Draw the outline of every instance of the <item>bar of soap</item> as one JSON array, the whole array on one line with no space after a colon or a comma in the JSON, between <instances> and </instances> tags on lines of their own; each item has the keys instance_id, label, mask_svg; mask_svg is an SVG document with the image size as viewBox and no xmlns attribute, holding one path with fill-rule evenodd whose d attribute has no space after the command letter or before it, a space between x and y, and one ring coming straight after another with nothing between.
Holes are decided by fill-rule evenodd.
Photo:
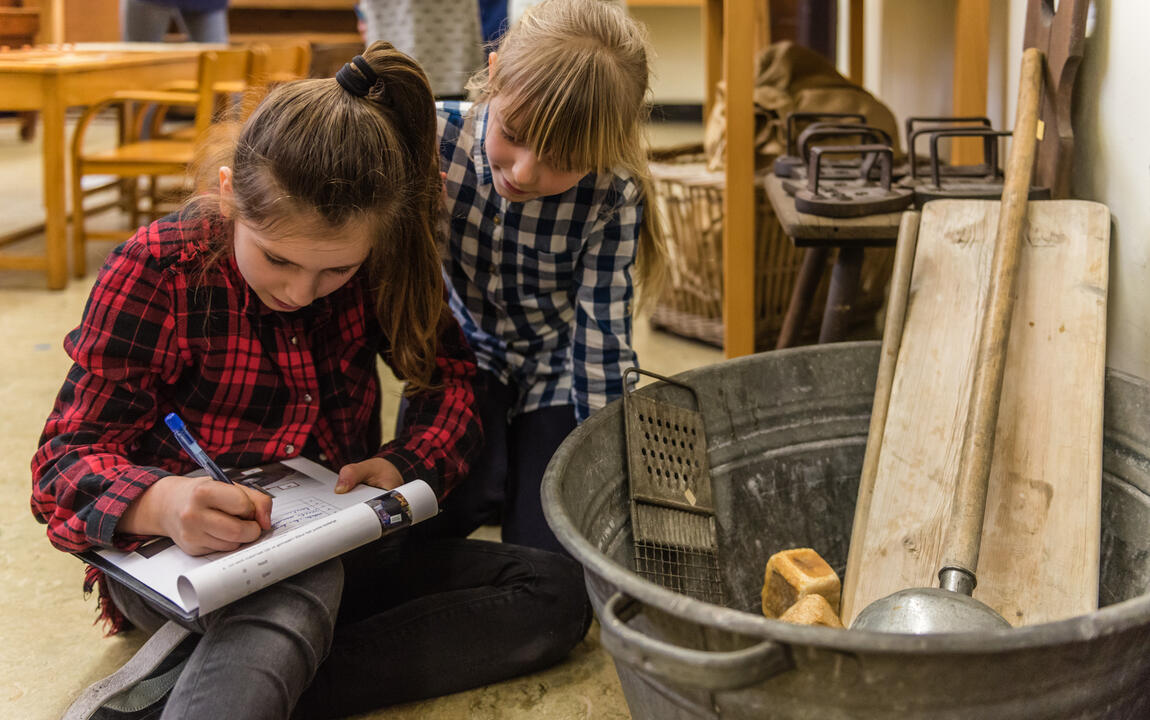
<instances>
[{"instance_id":1,"label":"bar of soap","mask_svg":"<svg viewBox=\"0 0 1150 720\"><path fill-rule=\"evenodd\" d=\"M805 596L793 605L779 617L781 621L805 625L843 629L844 627L838 615L824 596L815 594Z\"/></svg>"},{"instance_id":2,"label":"bar of soap","mask_svg":"<svg viewBox=\"0 0 1150 720\"><path fill-rule=\"evenodd\" d=\"M809 595L818 595L824 598L833 612L838 615L841 595L841 582L836 573L816 551L810 548L798 548L778 552L772 555L766 566L762 594L762 611L767 618L779 618L793 605Z\"/></svg>"}]
</instances>

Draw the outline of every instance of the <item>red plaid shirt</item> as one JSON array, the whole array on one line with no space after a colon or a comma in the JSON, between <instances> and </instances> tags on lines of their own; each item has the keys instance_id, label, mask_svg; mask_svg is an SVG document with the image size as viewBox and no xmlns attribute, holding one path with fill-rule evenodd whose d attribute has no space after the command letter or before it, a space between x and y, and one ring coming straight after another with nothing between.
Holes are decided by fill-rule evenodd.
<instances>
[{"instance_id":1,"label":"red plaid shirt","mask_svg":"<svg viewBox=\"0 0 1150 720\"><path fill-rule=\"evenodd\" d=\"M115 533L117 521L130 503L159 478L197 469L162 421L167 412L177 411L205 450L223 467L245 467L304 454L334 469L375 455L393 462L406 481L424 478L442 497L466 470L482 438L473 406L474 359L455 320L448 321L440 336L433 385L439 389L411 396L401 436L381 447L380 389L375 358L389 356L389 343L377 323L363 270L339 290L294 314L269 311L248 287L229 253L203 274L210 233L225 231L204 221L171 216L144 228L110 255L95 284L79 327L66 336L64 348L74 362L48 419L32 467L34 481L32 508L55 546L70 553L101 545L131 550L146 538Z\"/></svg>"}]
</instances>

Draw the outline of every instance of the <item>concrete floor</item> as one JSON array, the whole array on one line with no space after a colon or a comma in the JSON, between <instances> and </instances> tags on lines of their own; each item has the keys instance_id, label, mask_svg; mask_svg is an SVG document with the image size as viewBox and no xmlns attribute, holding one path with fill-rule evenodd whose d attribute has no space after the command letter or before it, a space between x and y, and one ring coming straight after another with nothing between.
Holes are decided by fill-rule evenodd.
<instances>
[{"instance_id":1,"label":"concrete floor","mask_svg":"<svg viewBox=\"0 0 1150 720\"><path fill-rule=\"evenodd\" d=\"M64 291L46 291L42 272L0 271L0 494L0 706L0 719L41 720L57 718L82 688L119 667L145 639L137 631L106 639L95 624L95 598L81 595L81 562L52 548L29 512L29 465L43 423L70 363L62 349L62 337L77 324L97 268L110 245L97 243L89 248L89 277L72 281ZM438 699L391 708L359 717L401 720L574 719L592 718L610 720L630 717L612 662L598 642L598 626L593 625L590 633L565 662L545 672ZM42 218L39 142L21 143L15 122L0 121L0 236ZM666 376L723 359L718 349L651 329L643 318L635 324L635 344L645 367ZM668 144L701 137L699 126L673 127L656 127L656 138ZM390 379L383 418L392 419L400 388ZM42 237L35 236L9 248L8 252L34 251L42 245ZM97 142L111 142L111 131L106 126Z\"/></svg>"}]
</instances>

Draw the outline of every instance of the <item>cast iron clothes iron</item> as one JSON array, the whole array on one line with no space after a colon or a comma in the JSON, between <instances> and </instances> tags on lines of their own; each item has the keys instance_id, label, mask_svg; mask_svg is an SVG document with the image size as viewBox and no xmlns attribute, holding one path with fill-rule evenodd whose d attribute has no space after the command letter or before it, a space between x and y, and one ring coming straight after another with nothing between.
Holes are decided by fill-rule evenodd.
<instances>
[{"instance_id":1,"label":"cast iron clothes iron","mask_svg":"<svg viewBox=\"0 0 1150 720\"><path fill-rule=\"evenodd\" d=\"M905 129L907 141L907 165L903 173L903 181L908 181L908 176L916 176L919 172L928 169L928 161L920 159L916 150L917 140L920 136L943 130L976 127L991 129L992 124L989 118L984 116L934 116L930 117L911 117L906 120ZM942 173L946 175L986 175L986 165L972 166L943 164Z\"/></svg>"},{"instance_id":2,"label":"cast iron clothes iron","mask_svg":"<svg viewBox=\"0 0 1150 720\"><path fill-rule=\"evenodd\" d=\"M1027 210L1027 200L1037 144L1038 105L1042 78L1043 53L1033 47L1024 51L1019 94L1018 112L1002 198L989 284L984 309L956 484L943 543L943 566L938 572L940 588L908 588L873 602L859 613L850 628L871 631L922 634L991 631L1012 627L995 610L973 598L994 441L1013 306L1013 294Z\"/></svg>"},{"instance_id":3,"label":"cast iron clothes iron","mask_svg":"<svg viewBox=\"0 0 1150 720\"><path fill-rule=\"evenodd\" d=\"M899 183L914 189L916 207L921 208L928 201L938 199L984 199L993 200L1001 197L1004 179L998 163L998 138L1011 136L1012 132L983 128L945 128L930 132L930 143L929 178L924 178L917 171L909 178L905 178ZM941 138L974 137L983 139L984 163L978 166L967 166L964 170L982 170L982 174L964 173L947 175L943 170L938 146ZM1047 200L1050 196L1049 189L1031 186L1028 193L1029 200Z\"/></svg>"},{"instance_id":4,"label":"cast iron clothes iron","mask_svg":"<svg viewBox=\"0 0 1150 720\"><path fill-rule=\"evenodd\" d=\"M817 123L808 127L800 136L798 142L798 153L809 164L811 150L815 147L848 147L869 144L874 144L892 147L892 139L886 131L875 126L826 123ZM820 182L827 183L834 181L852 181L865 176L870 181L881 181L881 168L877 167L874 154L866 155L860 153L858 156L840 160L824 160L819 167ZM790 177L781 181L787 193L792 196L805 185L810 173L805 165L793 170ZM860 170L864 164L866 168L865 175Z\"/></svg>"},{"instance_id":5,"label":"cast iron clothes iron","mask_svg":"<svg viewBox=\"0 0 1150 720\"><path fill-rule=\"evenodd\" d=\"M804 128L809 125L828 121L842 124L854 121L864 125L867 121L864 115L856 113L793 112L787 116L785 124L785 140L786 146L785 153L776 158L772 170L778 177L794 177L796 172L801 173L805 170L806 158L796 150L797 140L801 132L799 128L801 122Z\"/></svg>"},{"instance_id":6,"label":"cast iron clothes iron","mask_svg":"<svg viewBox=\"0 0 1150 720\"><path fill-rule=\"evenodd\" d=\"M688 385L632 366L624 372L624 411L635 569L640 576L660 586L702 601L724 605L724 596L717 554L717 532L704 426L696 391ZM636 394L631 389L641 373L687 391L694 406L690 408Z\"/></svg>"},{"instance_id":7,"label":"cast iron clothes iron","mask_svg":"<svg viewBox=\"0 0 1150 720\"><path fill-rule=\"evenodd\" d=\"M913 202L913 190L891 186L891 172L893 152L889 145L868 144L864 145L824 146L811 148L807 187L797 190L794 195L796 211L827 217L846 218L901 211ZM857 171L857 177L852 180L824 181L821 177L822 158L837 154L861 154L864 159ZM877 160L882 179L876 184L869 180L870 171Z\"/></svg>"},{"instance_id":8,"label":"cast iron clothes iron","mask_svg":"<svg viewBox=\"0 0 1150 720\"><path fill-rule=\"evenodd\" d=\"M791 195L809 175L808 168L810 157L810 151L813 147L825 145L838 146L873 144L893 146L891 136L883 128L861 124L823 122L811 124L800 135L797 142L798 157L802 159L802 164L791 169L784 183ZM821 176L824 180L848 180L859 176L859 167L865 162L863 157L848 157L850 158L824 161L820 170ZM878 180L877 175L873 175L870 179Z\"/></svg>"}]
</instances>

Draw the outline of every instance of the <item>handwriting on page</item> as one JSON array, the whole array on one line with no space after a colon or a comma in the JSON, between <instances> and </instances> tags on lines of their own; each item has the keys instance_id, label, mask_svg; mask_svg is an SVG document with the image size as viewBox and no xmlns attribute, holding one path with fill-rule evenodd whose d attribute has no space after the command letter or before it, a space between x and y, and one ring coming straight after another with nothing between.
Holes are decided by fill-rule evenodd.
<instances>
[{"instance_id":1,"label":"handwriting on page","mask_svg":"<svg viewBox=\"0 0 1150 720\"><path fill-rule=\"evenodd\" d=\"M275 518L272 525L272 535L277 534L297 525L337 512L339 509L321 498L312 496L285 502L282 507L277 505Z\"/></svg>"}]
</instances>

